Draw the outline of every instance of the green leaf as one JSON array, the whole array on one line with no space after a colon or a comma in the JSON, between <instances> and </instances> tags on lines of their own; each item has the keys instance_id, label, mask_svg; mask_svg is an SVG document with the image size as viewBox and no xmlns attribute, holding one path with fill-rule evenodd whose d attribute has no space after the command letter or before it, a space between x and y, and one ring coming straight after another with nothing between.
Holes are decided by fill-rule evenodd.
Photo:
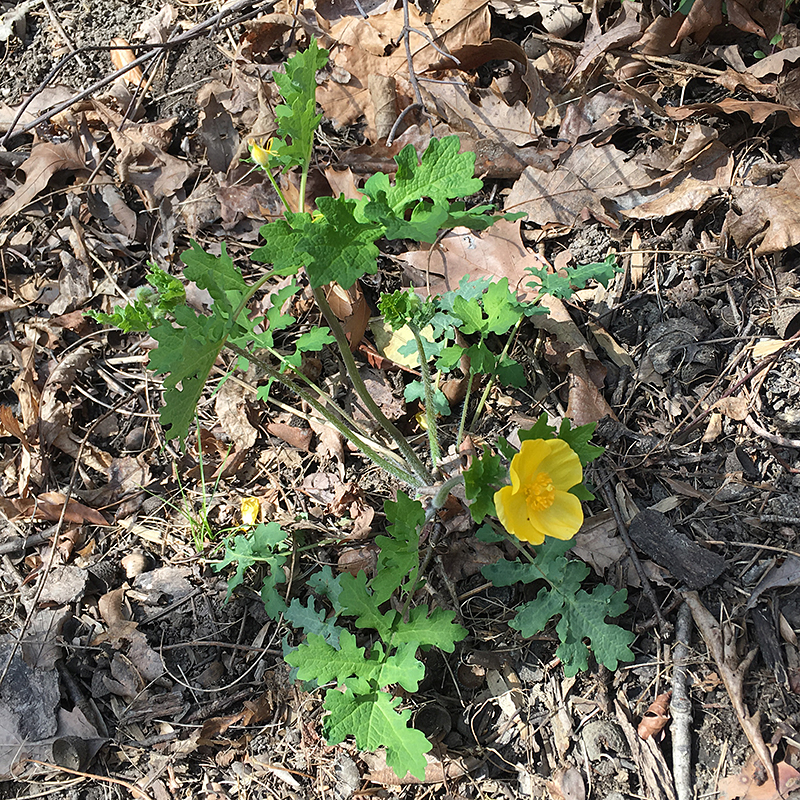
<instances>
[{"instance_id":1,"label":"green leaf","mask_svg":"<svg viewBox=\"0 0 800 800\"><path fill-rule=\"evenodd\" d=\"M438 370L445 372L451 371L455 366L459 365L460 361L466 350L463 346L456 344L442 349L436 361L436 366Z\"/></svg>"},{"instance_id":2,"label":"green leaf","mask_svg":"<svg viewBox=\"0 0 800 800\"><path fill-rule=\"evenodd\" d=\"M486 516L495 514L494 495L495 491L507 481L507 470L500 465L500 455L491 455L489 448L484 448L483 454L479 457L474 458L469 469L464 471L465 489L466 498L471 502L469 507L473 520L479 524Z\"/></svg>"},{"instance_id":3,"label":"green leaf","mask_svg":"<svg viewBox=\"0 0 800 800\"><path fill-rule=\"evenodd\" d=\"M482 181L474 177L475 154L471 152L459 153L460 141L456 135L442 139L432 139L420 162L413 145L407 145L394 159L398 165L394 186L390 182L389 177L382 173L375 174L366 183L363 191L370 199L363 210L368 219L381 222L387 217L403 218L409 206L417 206L425 197L437 204L443 204L452 199L472 195L482 189Z\"/></svg>"},{"instance_id":4,"label":"green leaf","mask_svg":"<svg viewBox=\"0 0 800 800\"><path fill-rule=\"evenodd\" d=\"M231 315L249 289L241 273L227 254L226 243L221 243L221 256L215 256L205 252L195 240L190 241L192 249L182 253L180 259L186 266L184 273L186 279L193 282L201 289L207 290L214 300L215 313L225 312L226 316Z\"/></svg>"},{"instance_id":5,"label":"green leaf","mask_svg":"<svg viewBox=\"0 0 800 800\"><path fill-rule=\"evenodd\" d=\"M527 382L523 365L506 355L501 357L500 361L496 365L495 370L498 380L505 386L511 386L517 388L523 388Z\"/></svg>"},{"instance_id":6,"label":"green leaf","mask_svg":"<svg viewBox=\"0 0 800 800\"><path fill-rule=\"evenodd\" d=\"M343 609L339 600L341 592L341 583L340 585L341 574L334 577L330 565L324 565L321 569L311 575L307 581L308 586L317 594L328 598L333 608L334 614L339 615Z\"/></svg>"},{"instance_id":7,"label":"green leaf","mask_svg":"<svg viewBox=\"0 0 800 800\"><path fill-rule=\"evenodd\" d=\"M343 615L356 617L356 626L360 628L374 628L383 640L388 642L393 625L398 615L396 611L391 610L381 614L375 598L367 587L367 580L364 572L360 571L355 577L347 573L342 574L340 582L341 586L341 592L339 596Z\"/></svg>"},{"instance_id":8,"label":"green leaf","mask_svg":"<svg viewBox=\"0 0 800 800\"><path fill-rule=\"evenodd\" d=\"M461 324L459 328L463 334L468 335L476 333L482 333L485 329L485 320L479 299L478 297L467 299L459 295L454 298L453 307L453 314L461 320Z\"/></svg>"},{"instance_id":9,"label":"green leaf","mask_svg":"<svg viewBox=\"0 0 800 800\"><path fill-rule=\"evenodd\" d=\"M377 270L377 256L379 251L373 242L383 234L383 228L369 223L359 222L354 215L356 201L348 200L342 196L337 199L326 197L317 198L317 207L325 216L308 227L299 246L309 257L306 263L306 270L312 287L316 288L332 282L336 282L348 289L359 278L366 274L374 274Z\"/></svg>"},{"instance_id":10,"label":"green leaf","mask_svg":"<svg viewBox=\"0 0 800 800\"><path fill-rule=\"evenodd\" d=\"M492 544L506 541L506 536L495 531L493 527L488 523L484 523L481 527L476 530L475 535L479 541Z\"/></svg>"},{"instance_id":11,"label":"green leaf","mask_svg":"<svg viewBox=\"0 0 800 800\"><path fill-rule=\"evenodd\" d=\"M314 680L321 686L334 680L339 685L352 676L359 676L368 681L375 675L378 665L367 660L364 648L357 647L355 636L343 629L340 633L338 649L334 647L321 636L313 633L308 635L307 641L286 656L286 662L298 669L297 677L301 680Z\"/></svg>"},{"instance_id":12,"label":"green leaf","mask_svg":"<svg viewBox=\"0 0 800 800\"><path fill-rule=\"evenodd\" d=\"M420 780L424 779L426 762L425 754L433 747L422 732L409 727L410 714L408 710L397 710L401 700L381 691L354 692L350 685L365 689L358 680L348 682L346 691L330 690L326 693L325 707L330 713L323 721L328 744L338 744L350 735L354 736L359 749L373 751L385 745L387 763L400 778L405 777L408 772Z\"/></svg>"},{"instance_id":13,"label":"green leaf","mask_svg":"<svg viewBox=\"0 0 800 800\"><path fill-rule=\"evenodd\" d=\"M499 282L490 284L482 298L484 310L487 318L485 330L498 335L505 334L518 323L522 315L521 305L510 290L507 278L502 278Z\"/></svg>"},{"instance_id":14,"label":"green leaf","mask_svg":"<svg viewBox=\"0 0 800 800\"><path fill-rule=\"evenodd\" d=\"M317 611L315 605L314 597L308 597L305 607L299 598L294 598L283 613L285 621L297 630L302 630L307 636L313 634L322 637L326 642L338 649L342 629L335 625L332 619L328 619L325 609Z\"/></svg>"},{"instance_id":15,"label":"green leaf","mask_svg":"<svg viewBox=\"0 0 800 800\"><path fill-rule=\"evenodd\" d=\"M410 325L420 332L430 321L436 312L432 298L421 299L412 289L383 293L377 305L386 322L394 331L398 331L406 325Z\"/></svg>"},{"instance_id":16,"label":"green leaf","mask_svg":"<svg viewBox=\"0 0 800 800\"><path fill-rule=\"evenodd\" d=\"M410 692L416 692L419 687L419 683L425 676L425 665L415 657L419 644L415 641L401 643L394 654L385 658L375 682L379 688L393 684L398 684Z\"/></svg>"},{"instance_id":17,"label":"green leaf","mask_svg":"<svg viewBox=\"0 0 800 800\"><path fill-rule=\"evenodd\" d=\"M285 542L287 535L276 522L257 525L249 535L239 534L225 542L225 550L222 561L213 565L217 573L230 564L236 564L235 574L229 579L226 600L229 600L234 589L243 582L245 570L258 563L266 563L278 583L286 582L282 567L287 559L286 555L275 552L276 548Z\"/></svg>"},{"instance_id":18,"label":"green leaf","mask_svg":"<svg viewBox=\"0 0 800 800\"><path fill-rule=\"evenodd\" d=\"M606 621L606 617L616 617L626 610L626 591L615 592L613 587L601 585L588 594L580 585L590 572L588 565L576 560L569 560L564 556L572 543L548 538L544 544L535 548L536 557L533 563L512 562L504 560L482 568L482 574L497 586L508 586L518 582L529 583L539 580L545 580L550 586L540 590L535 600L521 606L510 624L528 638L543 630L553 616L561 615L556 628L561 643L556 653L563 661L566 676L571 676L588 667L588 649L582 639L589 639L597 660L612 670L617 668L618 662L634 660L629 646L634 638L633 634L616 625Z\"/></svg>"},{"instance_id":19,"label":"green leaf","mask_svg":"<svg viewBox=\"0 0 800 800\"><path fill-rule=\"evenodd\" d=\"M402 587L403 592L410 591L416 580L419 567L419 530L425 520L425 512L421 502L410 499L403 491L397 491L397 502L387 501L383 504L388 524L387 536L379 536L374 540L380 549L376 574L370 583L374 602L379 605L389 599L394 592Z\"/></svg>"},{"instance_id":20,"label":"green leaf","mask_svg":"<svg viewBox=\"0 0 800 800\"><path fill-rule=\"evenodd\" d=\"M149 367L158 375L164 375L164 405L160 412L160 419L168 438L179 438L182 447L196 412L196 407L208 377L227 337L227 327L223 321L213 316L199 316L187 306L179 306L175 311L175 318L180 327L175 326L167 320L162 320L151 330L151 334L160 345L150 353Z\"/></svg>"},{"instance_id":21,"label":"green leaf","mask_svg":"<svg viewBox=\"0 0 800 800\"><path fill-rule=\"evenodd\" d=\"M278 126L276 139L273 143L273 149L278 153L274 160L286 169L296 166L307 167L310 158L314 134L321 118L316 112L316 73L328 63L328 51L319 47L316 38L312 37L308 48L304 51L299 51L287 61L285 73L274 72L274 78L284 102L274 109Z\"/></svg>"},{"instance_id":22,"label":"green leaf","mask_svg":"<svg viewBox=\"0 0 800 800\"><path fill-rule=\"evenodd\" d=\"M404 389L404 398L408 403L418 400L424 405L425 397L424 386L420 380L415 380L407 384ZM437 415L444 416L448 416L451 412L449 404L445 396L440 388L434 386L433 399L434 410Z\"/></svg>"},{"instance_id":23,"label":"green leaf","mask_svg":"<svg viewBox=\"0 0 800 800\"><path fill-rule=\"evenodd\" d=\"M564 299L572 296L576 290L584 288L590 280L597 280L605 287L617 271L616 262L617 258L616 254L609 254L604 261L573 267L568 267L556 273L550 273L546 267L530 266L526 269L538 279L527 284L541 293Z\"/></svg>"},{"instance_id":24,"label":"green leaf","mask_svg":"<svg viewBox=\"0 0 800 800\"><path fill-rule=\"evenodd\" d=\"M548 424L548 417L546 413L542 413L539 417L534 425L529 429L519 431L519 435L520 443L527 440L544 439L549 439L554 437L556 429Z\"/></svg>"},{"instance_id":25,"label":"green leaf","mask_svg":"<svg viewBox=\"0 0 800 800\"><path fill-rule=\"evenodd\" d=\"M111 314L87 310L86 315L101 323L115 326L126 332L142 332L151 330L168 313L185 301L185 290L182 282L161 269L153 262L148 262L149 269L146 278L151 287L143 286L136 289L133 301L124 306L116 306Z\"/></svg>"},{"instance_id":26,"label":"green leaf","mask_svg":"<svg viewBox=\"0 0 800 800\"><path fill-rule=\"evenodd\" d=\"M564 418L559 429L558 438L566 442L578 456L583 468L604 453L605 449L588 443L596 427L596 423L591 423L573 428L569 420Z\"/></svg>"},{"instance_id":27,"label":"green leaf","mask_svg":"<svg viewBox=\"0 0 800 800\"><path fill-rule=\"evenodd\" d=\"M454 652L455 643L465 638L468 630L457 624L453 623L455 612L440 608L434 609L428 616L428 609L426 605L422 604L411 609L408 621L396 621L392 643L413 643L417 646L434 646L447 652Z\"/></svg>"},{"instance_id":28,"label":"green leaf","mask_svg":"<svg viewBox=\"0 0 800 800\"><path fill-rule=\"evenodd\" d=\"M276 275L285 276L296 274L301 267L305 266L307 256L298 250L299 246L305 235L306 228L312 224L311 214L293 214L287 211L286 220L276 220L261 227L260 234L266 241L265 245L255 250L251 255L251 259L258 262L272 264Z\"/></svg>"}]
</instances>

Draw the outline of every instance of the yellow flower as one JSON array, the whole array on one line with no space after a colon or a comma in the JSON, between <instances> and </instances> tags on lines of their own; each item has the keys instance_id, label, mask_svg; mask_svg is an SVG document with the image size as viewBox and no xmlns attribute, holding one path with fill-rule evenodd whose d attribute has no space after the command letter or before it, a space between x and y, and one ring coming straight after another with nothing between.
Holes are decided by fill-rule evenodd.
<instances>
[{"instance_id":1,"label":"yellow flower","mask_svg":"<svg viewBox=\"0 0 800 800\"><path fill-rule=\"evenodd\" d=\"M524 441L518 454L512 459L510 467L511 485L502 488L493 495L498 517L502 525L518 539L535 544L542 544L546 535L565 540L572 538L582 525L583 512L580 500L567 491L582 481L583 473L579 457L564 441L558 439Z\"/></svg>"},{"instance_id":2,"label":"yellow flower","mask_svg":"<svg viewBox=\"0 0 800 800\"><path fill-rule=\"evenodd\" d=\"M258 522L260 514L260 504L257 498L251 496L249 497L243 498L241 505L242 524L249 527L254 525Z\"/></svg>"},{"instance_id":3,"label":"yellow flower","mask_svg":"<svg viewBox=\"0 0 800 800\"><path fill-rule=\"evenodd\" d=\"M249 143L250 152L252 158L255 163L264 169L268 169L270 156L274 156L278 154L273 148L274 139L270 138L267 143L266 149L257 142L253 142Z\"/></svg>"}]
</instances>

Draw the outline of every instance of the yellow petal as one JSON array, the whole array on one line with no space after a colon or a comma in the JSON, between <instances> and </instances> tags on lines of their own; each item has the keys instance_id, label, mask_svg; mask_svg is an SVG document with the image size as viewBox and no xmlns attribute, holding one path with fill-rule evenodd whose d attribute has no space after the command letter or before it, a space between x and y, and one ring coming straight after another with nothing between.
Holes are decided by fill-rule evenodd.
<instances>
[{"instance_id":1,"label":"yellow petal","mask_svg":"<svg viewBox=\"0 0 800 800\"><path fill-rule=\"evenodd\" d=\"M553 447L550 452L539 465L539 469L549 474L556 488L565 491L582 482L583 476L582 467L578 455L571 449L567 443L561 440L552 440Z\"/></svg>"},{"instance_id":2,"label":"yellow petal","mask_svg":"<svg viewBox=\"0 0 800 800\"><path fill-rule=\"evenodd\" d=\"M249 144L251 155L254 162L265 169L269 167L269 148L265 149L257 143L253 142Z\"/></svg>"},{"instance_id":3,"label":"yellow petal","mask_svg":"<svg viewBox=\"0 0 800 800\"><path fill-rule=\"evenodd\" d=\"M531 525L527 501L523 492L514 492L512 486L506 486L497 491L494 496L495 505L499 521L507 531L519 539L534 544L541 544L544 540L544 534Z\"/></svg>"},{"instance_id":4,"label":"yellow petal","mask_svg":"<svg viewBox=\"0 0 800 800\"><path fill-rule=\"evenodd\" d=\"M530 524L541 534L564 540L572 538L578 531L583 523L584 515L580 500L567 492L557 490L554 501L550 507L531 515Z\"/></svg>"},{"instance_id":5,"label":"yellow petal","mask_svg":"<svg viewBox=\"0 0 800 800\"><path fill-rule=\"evenodd\" d=\"M249 526L255 525L258 521L260 514L260 504L257 498L251 496L243 499L241 505L242 525Z\"/></svg>"}]
</instances>

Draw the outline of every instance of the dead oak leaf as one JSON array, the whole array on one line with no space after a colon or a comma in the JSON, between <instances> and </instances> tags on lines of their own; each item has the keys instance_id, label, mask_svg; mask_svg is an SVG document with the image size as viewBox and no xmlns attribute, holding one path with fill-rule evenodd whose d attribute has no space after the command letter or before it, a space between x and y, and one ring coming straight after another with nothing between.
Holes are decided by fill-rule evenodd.
<instances>
[{"instance_id":1,"label":"dead oak leaf","mask_svg":"<svg viewBox=\"0 0 800 800\"><path fill-rule=\"evenodd\" d=\"M70 171L82 177L88 177L91 171L87 166L84 154L84 149L79 137L75 135L67 141L59 143L41 142L34 145L28 158L20 167L26 178L25 183L7 200L0 207L0 219L21 212L46 188L52 177L61 172Z\"/></svg>"}]
</instances>

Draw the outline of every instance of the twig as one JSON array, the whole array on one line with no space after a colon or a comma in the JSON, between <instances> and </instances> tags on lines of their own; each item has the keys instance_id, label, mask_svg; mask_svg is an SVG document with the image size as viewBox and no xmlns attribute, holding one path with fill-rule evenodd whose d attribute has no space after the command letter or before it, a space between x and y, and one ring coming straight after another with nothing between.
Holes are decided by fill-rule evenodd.
<instances>
[{"instance_id":1,"label":"twig","mask_svg":"<svg viewBox=\"0 0 800 800\"><path fill-rule=\"evenodd\" d=\"M750 414L743 420L747 426L756 434L767 441L779 446L800 449L800 440L794 439L789 439L776 434L771 433L757 423Z\"/></svg>"},{"instance_id":2,"label":"twig","mask_svg":"<svg viewBox=\"0 0 800 800\"><path fill-rule=\"evenodd\" d=\"M800 331L784 342L779 349L760 360L751 370L722 393L719 399L731 396L750 380L772 364L781 355L789 348L798 342L800 338ZM693 420L678 426L672 434L672 439L680 442L685 440L686 436L698 427L713 412L713 403L708 408ZM687 417L694 413L705 398L701 398L690 411Z\"/></svg>"},{"instance_id":3,"label":"twig","mask_svg":"<svg viewBox=\"0 0 800 800\"><path fill-rule=\"evenodd\" d=\"M49 0L42 0L53 25L70 52L75 54L75 59L81 67L85 69L87 65L83 59L81 59L76 47L64 29Z\"/></svg>"},{"instance_id":4,"label":"twig","mask_svg":"<svg viewBox=\"0 0 800 800\"><path fill-rule=\"evenodd\" d=\"M116 785L123 787L131 793L131 797L136 798L136 800L152 800L152 796L135 785L121 779L97 774L78 771L59 765L34 759L26 759L27 762L44 766L59 770L68 774L81 777L85 779L91 779Z\"/></svg>"},{"instance_id":5,"label":"twig","mask_svg":"<svg viewBox=\"0 0 800 800\"><path fill-rule=\"evenodd\" d=\"M691 610L685 602L679 609L675 633L676 644L673 655L672 696L670 707L673 723L671 728L672 734L673 776L677 796L677 800L692 800L691 773L691 731L692 715L691 702L688 691L688 668L691 627Z\"/></svg>"},{"instance_id":6,"label":"twig","mask_svg":"<svg viewBox=\"0 0 800 800\"><path fill-rule=\"evenodd\" d=\"M772 776L776 787L779 785L777 771L768 748L760 731L760 710L750 715L744 703L743 694L743 685L745 676L758 651L757 647L751 649L743 659L738 659L733 641L727 642L731 631L725 631L725 638L719 624L702 603L696 591L685 591L683 597L690 609L695 622L717 667L718 672L728 693L738 720L756 755L760 759L765 770Z\"/></svg>"},{"instance_id":7,"label":"twig","mask_svg":"<svg viewBox=\"0 0 800 800\"><path fill-rule=\"evenodd\" d=\"M410 25L409 0L403 0L403 12L404 26L402 32L402 36L405 48L410 82L414 91L417 103L421 110L423 115L427 115L424 102L418 80L414 68L410 40L411 27ZM429 116L428 121L432 135L433 133L433 124Z\"/></svg>"},{"instance_id":8,"label":"twig","mask_svg":"<svg viewBox=\"0 0 800 800\"><path fill-rule=\"evenodd\" d=\"M399 114L392 127L386 141L387 148L391 146L397 133L399 127L406 116L413 111L419 109L424 111L424 108L417 103L415 103L408 106Z\"/></svg>"},{"instance_id":9,"label":"twig","mask_svg":"<svg viewBox=\"0 0 800 800\"><path fill-rule=\"evenodd\" d=\"M611 478L610 473L601 469L600 473L603 481L600 490L614 516L619 533L624 542L641 582L643 592L652 606L657 619L660 633L664 636L669 636L673 626L663 616L652 586L630 538L618 504L610 485Z\"/></svg>"},{"instance_id":10,"label":"twig","mask_svg":"<svg viewBox=\"0 0 800 800\"><path fill-rule=\"evenodd\" d=\"M207 20L166 42L150 45L138 45L137 48L147 47L147 51L122 68L100 80L26 124L16 131L15 127L30 102L42 91L65 64L82 52L107 51L114 48L106 46L91 46L83 47L65 56L48 74L39 86L21 105L12 123L0 143L0 147L6 147L9 139L23 134L89 96L99 89L111 83L132 69L147 62L163 49L176 47L200 36L205 30L218 24L220 20L247 7L252 5L252 0L238 0L240 1L222 10ZM266 6L272 4L273 0L270 0L227 24L233 25L259 13Z\"/></svg>"}]
</instances>

